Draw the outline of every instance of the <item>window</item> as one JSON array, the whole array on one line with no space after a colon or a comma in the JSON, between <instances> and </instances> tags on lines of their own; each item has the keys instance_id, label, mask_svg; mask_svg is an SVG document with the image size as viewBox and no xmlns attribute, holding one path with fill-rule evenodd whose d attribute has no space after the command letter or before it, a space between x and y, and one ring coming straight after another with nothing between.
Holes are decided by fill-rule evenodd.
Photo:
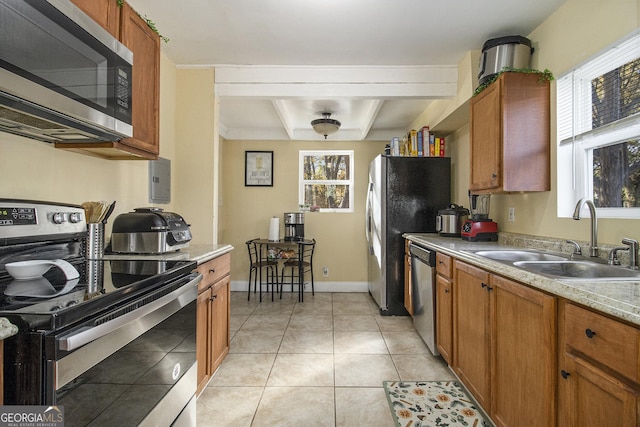
<instances>
[{"instance_id":1,"label":"window","mask_svg":"<svg viewBox=\"0 0 640 427\"><path fill-rule=\"evenodd\" d=\"M557 86L558 126L558 216L571 217L576 201L583 196L593 200L600 217L623 218L640 218L640 144L640 34L636 33L558 79Z\"/></svg>"},{"instance_id":2,"label":"window","mask_svg":"<svg viewBox=\"0 0 640 427\"><path fill-rule=\"evenodd\" d=\"M332 151L300 151L299 163L300 167L299 194L299 204L308 207L319 207L321 212L353 212L354 177L354 156L352 150Z\"/></svg>"}]
</instances>

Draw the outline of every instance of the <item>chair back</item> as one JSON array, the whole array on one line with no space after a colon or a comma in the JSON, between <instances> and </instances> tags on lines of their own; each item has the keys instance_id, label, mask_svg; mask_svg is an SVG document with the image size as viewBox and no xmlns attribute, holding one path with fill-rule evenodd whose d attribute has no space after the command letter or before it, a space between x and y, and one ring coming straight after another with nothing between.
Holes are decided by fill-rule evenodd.
<instances>
[{"instance_id":1,"label":"chair back","mask_svg":"<svg viewBox=\"0 0 640 427\"><path fill-rule=\"evenodd\" d=\"M257 238L245 242L247 246L250 262L252 266L258 263L259 259L258 252L258 246L255 242Z\"/></svg>"},{"instance_id":2,"label":"chair back","mask_svg":"<svg viewBox=\"0 0 640 427\"><path fill-rule=\"evenodd\" d=\"M303 244L302 253L302 261L311 264L316 243L316 239L312 239L311 243L307 243Z\"/></svg>"}]
</instances>

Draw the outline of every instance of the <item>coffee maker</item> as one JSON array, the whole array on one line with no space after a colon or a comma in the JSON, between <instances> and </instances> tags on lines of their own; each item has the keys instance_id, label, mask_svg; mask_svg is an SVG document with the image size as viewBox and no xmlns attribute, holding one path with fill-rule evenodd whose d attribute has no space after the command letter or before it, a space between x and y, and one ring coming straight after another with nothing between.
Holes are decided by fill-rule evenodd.
<instances>
[{"instance_id":1,"label":"coffee maker","mask_svg":"<svg viewBox=\"0 0 640 427\"><path fill-rule=\"evenodd\" d=\"M468 219L464 221L461 233L461 239L469 241L498 241L498 233L497 223L489 218L490 194L474 195L469 190L470 214Z\"/></svg>"},{"instance_id":2,"label":"coffee maker","mask_svg":"<svg viewBox=\"0 0 640 427\"><path fill-rule=\"evenodd\" d=\"M285 241L300 241L304 240L304 212L293 212L289 213L284 213Z\"/></svg>"}]
</instances>

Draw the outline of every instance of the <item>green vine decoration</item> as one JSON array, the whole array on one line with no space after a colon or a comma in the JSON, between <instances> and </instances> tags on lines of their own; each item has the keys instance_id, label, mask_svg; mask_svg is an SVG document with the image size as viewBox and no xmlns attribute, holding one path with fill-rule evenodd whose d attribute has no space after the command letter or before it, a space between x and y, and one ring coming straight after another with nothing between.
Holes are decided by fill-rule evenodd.
<instances>
[{"instance_id":1,"label":"green vine decoration","mask_svg":"<svg viewBox=\"0 0 640 427\"><path fill-rule=\"evenodd\" d=\"M538 82L554 81L553 73L547 69L545 69L542 71L535 69L525 68L517 69L509 67L503 67L503 69L490 79L486 82L479 86L474 92L473 96L477 96L480 93L496 80L497 80L500 75L506 72L515 72L529 74L538 74L539 76Z\"/></svg>"},{"instance_id":2,"label":"green vine decoration","mask_svg":"<svg viewBox=\"0 0 640 427\"><path fill-rule=\"evenodd\" d=\"M159 30L157 28L156 24L151 20L145 16L140 15L136 12L147 24L151 30L155 32L165 43L169 43L170 39L160 34ZM124 5L124 0L116 0L116 3L118 7L122 8Z\"/></svg>"},{"instance_id":3,"label":"green vine decoration","mask_svg":"<svg viewBox=\"0 0 640 427\"><path fill-rule=\"evenodd\" d=\"M157 28L155 23L145 16L138 15L146 22L150 29L154 31L165 43L169 43L169 38L166 37L160 34L158 29Z\"/></svg>"}]
</instances>

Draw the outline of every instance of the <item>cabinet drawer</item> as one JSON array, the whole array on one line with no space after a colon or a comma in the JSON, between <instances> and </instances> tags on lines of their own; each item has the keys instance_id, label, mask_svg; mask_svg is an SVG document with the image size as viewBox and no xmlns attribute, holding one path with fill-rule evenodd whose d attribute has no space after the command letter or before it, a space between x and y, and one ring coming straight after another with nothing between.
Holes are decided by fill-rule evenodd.
<instances>
[{"instance_id":1,"label":"cabinet drawer","mask_svg":"<svg viewBox=\"0 0 640 427\"><path fill-rule=\"evenodd\" d=\"M451 278L452 268L452 259L450 256L440 253L436 253L436 271L441 275L447 278Z\"/></svg>"},{"instance_id":2,"label":"cabinet drawer","mask_svg":"<svg viewBox=\"0 0 640 427\"><path fill-rule=\"evenodd\" d=\"M213 283L217 281L221 278L230 273L230 262L231 258L230 253L228 253L211 260L198 266L197 270L203 275L203 279L198 286L198 291L200 292L208 287Z\"/></svg>"},{"instance_id":3,"label":"cabinet drawer","mask_svg":"<svg viewBox=\"0 0 640 427\"><path fill-rule=\"evenodd\" d=\"M633 380L638 382L638 354L640 331L633 327L588 310L569 304L565 304L565 317L564 332L566 344L577 351Z\"/></svg>"}]
</instances>

